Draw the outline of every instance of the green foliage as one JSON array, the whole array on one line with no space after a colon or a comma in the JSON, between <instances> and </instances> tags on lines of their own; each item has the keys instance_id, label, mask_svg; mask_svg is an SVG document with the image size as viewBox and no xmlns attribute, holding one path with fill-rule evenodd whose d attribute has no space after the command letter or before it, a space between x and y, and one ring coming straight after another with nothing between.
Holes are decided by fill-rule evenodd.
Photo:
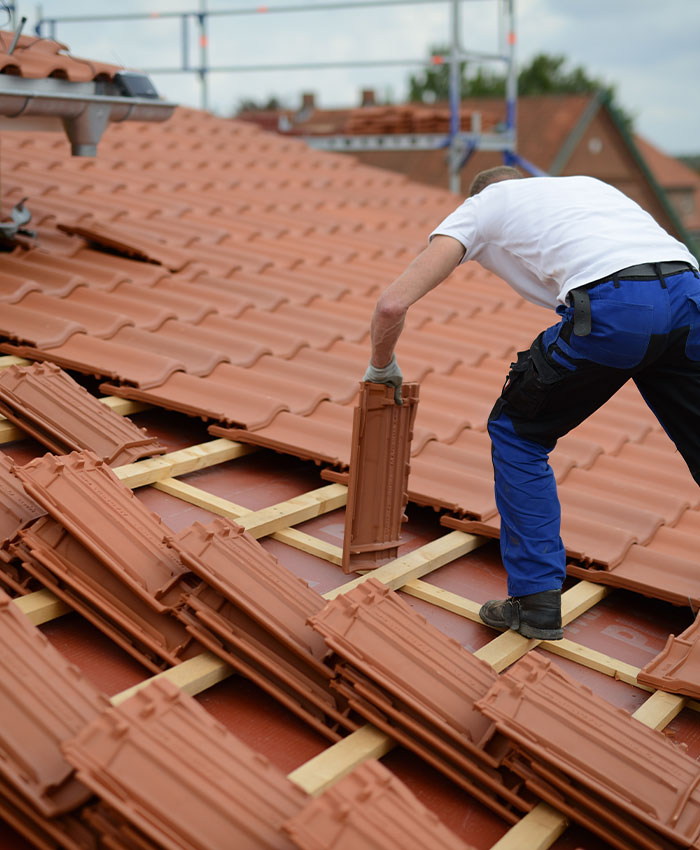
<instances>
[{"instance_id":1,"label":"green foliage","mask_svg":"<svg viewBox=\"0 0 700 850\"><path fill-rule=\"evenodd\" d=\"M236 112L238 113L245 112L266 111L270 111L282 109L282 104L278 98L273 95L266 101L255 101L251 99L243 99L239 100Z\"/></svg>"},{"instance_id":2,"label":"green foliage","mask_svg":"<svg viewBox=\"0 0 700 850\"><path fill-rule=\"evenodd\" d=\"M521 68L518 75L518 95L574 94L593 93L602 90L610 107L628 128L632 130L632 117L616 103L614 86L608 85L599 78L591 77L581 65L568 70L564 56L541 53L533 58L529 64ZM439 44L431 49L432 65L409 79L409 100L413 102L428 102L445 101L449 99L449 48ZM504 96L506 89L506 75L488 70L481 66L476 66L472 72L465 62L460 64L460 98L494 96Z\"/></svg>"}]
</instances>

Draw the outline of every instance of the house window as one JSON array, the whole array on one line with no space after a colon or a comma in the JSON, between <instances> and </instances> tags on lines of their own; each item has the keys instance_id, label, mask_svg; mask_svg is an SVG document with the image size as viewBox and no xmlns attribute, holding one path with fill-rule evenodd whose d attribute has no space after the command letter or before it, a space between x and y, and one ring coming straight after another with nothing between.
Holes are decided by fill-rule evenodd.
<instances>
[{"instance_id":1,"label":"house window","mask_svg":"<svg viewBox=\"0 0 700 850\"><path fill-rule=\"evenodd\" d=\"M603 146L602 140L598 137L594 136L588 140L588 148L589 152L595 155L599 154L602 150Z\"/></svg>"}]
</instances>

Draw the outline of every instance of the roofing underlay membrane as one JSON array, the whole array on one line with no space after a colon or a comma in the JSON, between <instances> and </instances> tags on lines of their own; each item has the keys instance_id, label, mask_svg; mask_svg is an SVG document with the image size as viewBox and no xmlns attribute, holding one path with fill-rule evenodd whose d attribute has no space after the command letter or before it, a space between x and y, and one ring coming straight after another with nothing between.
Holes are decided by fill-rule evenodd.
<instances>
[{"instance_id":1,"label":"roofing underlay membrane","mask_svg":"<svg viewBox=\"0 0 700 850\"><path fill-rule=\"evenodd\" d=\"M363 479L372 496L369 523L356 527L358 551L391 553L374 575L388 588L385 599L374 583L341 596L345 490L351 458L354 410L369 353L369 319L377 295L424 245L427 233L460 202L457 197L235 121L181 108L167 124L114 124L103 134L96 159L70 157L68 141L58 133L5 132L0 157L4 213L25 196L37 235L3 254L0 266L0 336L1 366L0 547L1 582L64 658L70 686L38 673L35 685L53 705L57 694L89 693L89 711L51 712L45 747L29 725L0 779L0 817L22 833L0 826L0 848L87 847L99 837L112 848L201 846L176 821L183 787L196 788L200 816L221 806L217 784L173 781L165 799L148 798L147 765L157 763L165 778L189 769L199 739L226 792L234 760L250 761L273 792L245 788L261 813L275 807L274 830L260 818L267 846L394 848L426 833L421 846L522 848L552 846L558 850L690 846L697 842L693 761L700 753L694 614L700 603L700 492L677 453L632 386L624 387L599 413L561 440L551 456L564 510L562 530L571 576L564 598L565 641L538 647L514 634L499 637L477 620L479 603L504 594L486 419L511 361L554 317L526 303L495 277L468 263L412 308L396 354L411 390L411 424L370 423L376 434L400 433L403 450L382 480ZM12 72L26 76L109 77L114 69L68 58L56 43L20 40ZM176 665L187 699L170 685L125 702L127 689ZM2 654L20 682L22 666L35 636L8 638ZM646 752L658 767L629 793L625 770L640 775ZM383 762L348 777L355 752ZM40 724L39 697L14 719ZM640 721L667 731L650 733L628 715L636 710ZM145 433L114 417L127 411ZM119 735L136 768L121 761ZM584 825L566 826L556 809ZM669 690L652 697L637 685Z\"/></svg>"}]
</instances>

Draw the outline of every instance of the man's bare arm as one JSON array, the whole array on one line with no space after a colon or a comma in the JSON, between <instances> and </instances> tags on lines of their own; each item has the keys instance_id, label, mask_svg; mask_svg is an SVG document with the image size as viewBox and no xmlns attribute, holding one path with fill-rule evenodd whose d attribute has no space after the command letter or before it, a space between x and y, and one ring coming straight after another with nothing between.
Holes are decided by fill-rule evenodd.
<instances>
[{"instance_id":1,"label":"man's bare arm","mask_svg":"<svg viewBox=\"0 0 700 850\"><path fill-rule=\"evenodd\" d=\"M371 339L372 347L371 364L378 368L384 367L391 361L394 349L403 328L407 309L445 279L459 263L465 252L464 246L453 237L436 235L428 246L380 296L375 307L371 324Z\"/></svg>"}]
</instances>

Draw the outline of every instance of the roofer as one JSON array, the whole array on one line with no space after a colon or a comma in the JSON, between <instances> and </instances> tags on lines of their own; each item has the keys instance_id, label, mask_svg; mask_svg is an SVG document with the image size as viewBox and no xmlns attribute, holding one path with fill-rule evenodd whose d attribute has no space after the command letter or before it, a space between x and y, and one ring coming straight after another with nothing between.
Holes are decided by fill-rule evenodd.
<instances>
[{"instance_id":1,"label":"roofer","mask_svg":"<svg viewBox=\"0 0 700 850\"><path fill-rule=\"evenodd\" d=\"M663 230L649 214L615 188L593 178L581 176L524 178L517 169L502 166L477 174L467 200L432 232L428 246L378 299L371 325L372 355L364 380L396 386L396 401L400 403L401 374L394 353L408 307L445 279L459 263L472 259L500 277L527 300L556 310L561 320L541 333L527 350L518 353L489 418L497 506L501 517L500 548L508 579L508 599L487 601L480 609L480 618L491 627L514 629L528 638L561 639L561 589L565 576L566 558L560 535L560 507L548 456L559 438L583 421L631 378L686 461L695 480L700 484L700 280L697 262L685 246Z\"/></svg>"}]
</instances>

